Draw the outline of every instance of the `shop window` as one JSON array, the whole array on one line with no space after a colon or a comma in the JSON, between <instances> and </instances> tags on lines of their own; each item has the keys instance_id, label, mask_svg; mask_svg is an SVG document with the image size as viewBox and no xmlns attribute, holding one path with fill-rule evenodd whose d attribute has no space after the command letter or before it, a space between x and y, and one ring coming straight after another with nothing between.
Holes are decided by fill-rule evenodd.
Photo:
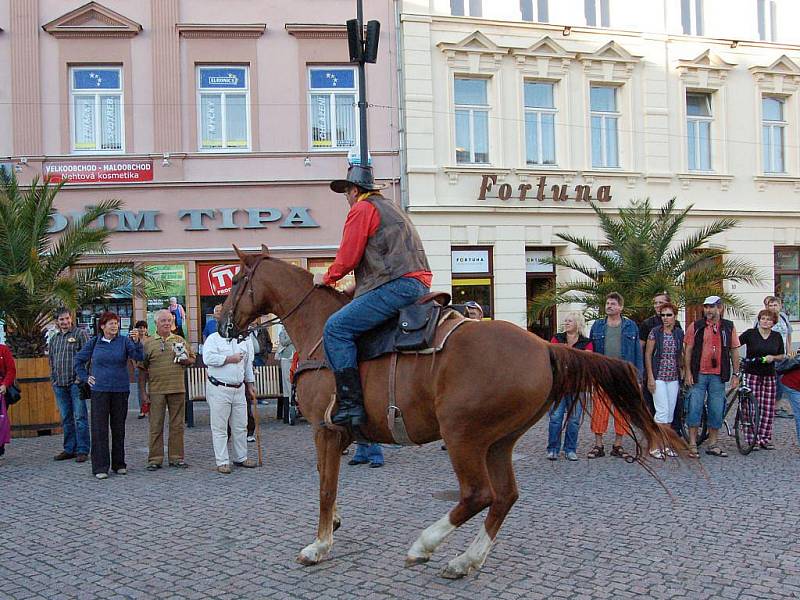
<instances>
[{"instance_id":1,"label":"shop window","mask_svg":"<svg viewBox=\"0 0 800 600\"><path fill-rule=\"evenodd\" d=\"M307 262L307 269L314 274L324 274L334 261L334 258L309 258ZM355 285L355 275L351 272L337 282L335 286L337 290L341 291L347 288Z\"/></svg>"},{"instance_id":2,"label":"shop window","mask_svg":"<svg viewBox=\"0 0 800 600\"><path fill-rule=\"evenodd\" d=\"M618 131L620 115L618 108L618 91L617 87L592 85L590 91L592 166L596 168L614 168L619 167L619 154Z\"/></svg>"},{"instance_id":3,"label":"shop window","mask_svg":"<svg viewBox=\"0 0 800 600\"><path fill-rule=\"evenodd\" d=\"M456 163L484 164L489 162L488 152L489 140L489 127L488 80L475 78L455 77L454 84L456 144Z\"/></svg>"},{"instance_id":4,"label":"shop window","mask_svg":"<svg viewBox=\"0 0 800 600\"><path fill-rule=\"evenodd\" d=\"M358 142L357 96L358 92L356 80L355 69L348 67L338 67L334 68L309 68L309 129L311 137L310 144L311 149L347 149L355 147Z\"/></svg>"},{"instance_id":5,"label":"shop window","mask_svg":"<svg viewBox=\"0 0 800 600\"><path fill-rule=\"evenodd\" d=\"M554 254L553 249L526 249L526 300L529 308L528 313L527 326L528 330L549 342L557 330L557 312L555 306L540 314L531 314L530 306L538 297L552 289L555 284L555 269L553 265L540 262L541 258L552 258Z\"/></svg>"},{"instance_id":6,"label":"shop window","mask_svg":"<svg viewBox=\"0 0 800 600\"><path fill-rule=\"evenodd\" d=\"M711 171L711 127L713 120L711 94L707 93L686 92L688 170L693 171Z\"/></svg>"},{"instance_id":7,"label":"shop window","mask_svg":"<svg viewBox=\"0 0 800 600\"><path fill-rule=\"evenodd\" d=\"M85 68L70 69L70 94L71 146L73 153L120 153L124 151L124 121L123 112L122 69L117 67L99 67Z\"/></svg>"},{"instance_id":8,"label":"shop window","mask_svg":"<svg viewBox=\"0 0 800 600\"><path fill-rule=\"evenodd\" d=\"M233 277L241 270L241 264L238 260L224 263L197 264L197 284L199 295L200 312L199 317L200 322L201 342L205 341L202 334L208 320L213 317L213 312L216 305L224 303L231 290Z\"/></svg>"},{"instance_id":9,"label":"shop window","mask_svg":"<svg viewBox=\"0 0 800 600\"><path fill-rule=\"evenodd\" d=\"M155 330L155 315L160 309L170 309L170 298L175 297L178 303L183 309L184 317L176 333L188 339L190 317L186 307L187 292L186 269L183 263L175 264L152 264L145 267L148 274L160 283L158 291L151 287L146 287L145 291L147 299L147 317L148 329L152 334Z\"/></svg>"},{"instance_id":10,"label":"shop window","mask_svg":"<svg viewBox=\"0 0 800 600\"><path fill-rule=\"evenodd\" d=\"M782 299L784 310L792 321L800 321L800 247L783 247L775 249L774 266L775 295Z\"/></svg>"},{"instance_id":11,"label":"shop window","mask_svg":"<svg viewBox=\"0 0 800 600\"><path fill-rule=\"evenodd\" d=\"M526 164L531 165L556 165L555 146L555 123L556 109L554 103L554 84L545 82L525 81L524 86L525 118L526 148Z\"/></svg>"},{"instance_id":12,"label":"shop window","mask_svg":"<svg viewBox=\"0 0 800 600\"><path fill-rule=\"evenodd\" d=\"M97 324L101 314L108 311L117 314L120 318L120 335L127 335L134 324L133 293L133 277L131 272L130 280L103 298L89 304L83 304L76 313L76 325L85 330L88 334L93 335L101 332Z\"/></svg>"},{"instance_id":13,"label":"shop window","mask_svg":"<svg viewBox=\"0 0 800 600\"><path fill-rule=\"evenodd\" d=\"M785 173L785 135L787 123L785 119L785 99L769 96L763 96L762 101L762 152L763 168L765 173Z\"/></svg>"},{"instance_id":14,"label":"shop window","mask_svg":"<svg viewBox=\"0 0 800 600\"><path fill-rule=\"evenodd\" d=\"M451 253L452 291L453 304L462 304L470 300L478 302L483 309L484 319L493 319L493 271L492 252L490 247L453 247Z\"/></svg>"},{"instance_id":15,"label":"shop window","mask_svg":"<svg viewBox=\"0 0 800 600\"><path fill-rule=\"evenodd\" d=\"M249 79L248 66L200 66L198 70L198 84L197 99L198 109L199 147L201 151L241 151L250 149L250 122Z\"/></svg>"}]
</instances>

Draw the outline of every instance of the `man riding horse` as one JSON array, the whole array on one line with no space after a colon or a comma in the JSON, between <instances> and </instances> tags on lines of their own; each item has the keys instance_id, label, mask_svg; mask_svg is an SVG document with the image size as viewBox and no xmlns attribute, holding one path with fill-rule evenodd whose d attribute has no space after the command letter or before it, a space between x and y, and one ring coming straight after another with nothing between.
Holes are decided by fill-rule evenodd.
<instances>
[{"instance_id":1,"label":"man riding horse","mask_svg":"<svg viewBox=\"0 0 800 600\"><path fill-rule=\"evenodd\" d=\"M419 235L408 217L391 201L377 191L382 188L374 182L371 168L351 164L346 179L335 180L329 185L332 191L345 194L350 207L344 226L341 243L334 262L324 274L314 274L314 284L320 286L332 285L351 271L355 272L356 283L353 300L327 319L323 333L325 355L336 380L338 409L331 421L337 425L359 426L366 421L360 375L358 368L356 340L359 336L398 314L401 308L413 303L429 291L432 275Z\"/></svg>"}]
</instances>

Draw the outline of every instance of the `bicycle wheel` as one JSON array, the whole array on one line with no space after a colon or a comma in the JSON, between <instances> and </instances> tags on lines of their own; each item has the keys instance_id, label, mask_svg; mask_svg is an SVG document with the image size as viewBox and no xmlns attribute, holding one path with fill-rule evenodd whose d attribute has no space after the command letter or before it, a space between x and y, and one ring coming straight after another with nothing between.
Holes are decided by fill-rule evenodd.
<instances>
[{"instance_id":1,"label":"bicycle wheel","mask_svg":"<svg viewBox=\"0 0 800 600\"><path fill-rule=\"evenodd\" d=\"M739 393L739 405L737 409L735 424L735 437L738 449L742 455L746 455L750 453L756 444L758 428L760 421L760 411L757 403L751 392L744 391Z\"/></svg>"}]
</instances>

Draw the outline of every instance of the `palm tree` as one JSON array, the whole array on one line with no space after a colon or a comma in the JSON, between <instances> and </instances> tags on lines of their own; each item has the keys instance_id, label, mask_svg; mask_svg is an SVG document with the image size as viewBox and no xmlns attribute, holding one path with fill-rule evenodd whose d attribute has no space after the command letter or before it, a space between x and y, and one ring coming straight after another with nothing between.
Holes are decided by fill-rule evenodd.
<instances>
[{"instance_id":1,"label":"palm tree","mask_svg":"<svg viewBox=\"0 0 800 600\"><path fill-rule=\"evenodd\" d=\"M133 278L147 277L130 263L108 262L81 266L80 260L87 255L101 255L106 253L111 230L93 225L96 220L121 208L121 202L112 199L87 208L82 216L73 220L60 234L54 235L49 230L55 210L54 201L63 184L54 185L34 179L29 187L20 187L15 176L0 175L0 315L5 321L8 331L7 340L16 358L32 358L44 356L46 346L43 330L52 319L55 311L63 307L73 310L131 286Z\"/></svg>"},{"instance_id":2,"label":"palm tree","mask_svg":"<svg viewBox=\"0 0 800 600\"><path fill-rule=\"evenodd\" d=\"M722 292L722 281L757 285L761 278L755 266L745 259L731 258L726 248L711 244L712 237L737 226L738 221L730 218L718 219L679 239L693 205L676 210L674 197L659 209L652 208L648 200L632 202L615 216L592 203L592 207L599 219L604 238L598 243L583 237L567 234L557 234L560 239L573 245L598 264L598 268L568 257L555 257L541 261L576 271L583 276L554 286L550 292L530 303L529 312L533 316L562 303L585 303L587 318L598 318L605 303L605 295L616 290L625 297L625 315L639 322L652 314L652 296L666 290L679 308L698 304L709 295L716 294L722 297L728 312L741 317L750 317L748 305L736 295Z\"/></svg>"}]
</instances>

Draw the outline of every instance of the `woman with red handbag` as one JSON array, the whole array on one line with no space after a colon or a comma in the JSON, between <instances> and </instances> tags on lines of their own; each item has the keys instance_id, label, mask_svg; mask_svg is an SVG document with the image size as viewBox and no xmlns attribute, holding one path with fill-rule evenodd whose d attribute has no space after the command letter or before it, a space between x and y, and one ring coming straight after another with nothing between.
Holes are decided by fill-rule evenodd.
<instances>
[{"instance_id":1,"label":"woman with red handbag","mask_svg":"<svg viewBox=\"0 0 800 600\"><path fill-rule=\"evenodd\" d=\"M11 427L10 420L8 416L8 407L6 399L7 391L14 383L16 376L16 368L13 356L8 346L0 343L0 457L5 453L5 444L10 443L11 437Z\"/></svg>"}]
</instances>

